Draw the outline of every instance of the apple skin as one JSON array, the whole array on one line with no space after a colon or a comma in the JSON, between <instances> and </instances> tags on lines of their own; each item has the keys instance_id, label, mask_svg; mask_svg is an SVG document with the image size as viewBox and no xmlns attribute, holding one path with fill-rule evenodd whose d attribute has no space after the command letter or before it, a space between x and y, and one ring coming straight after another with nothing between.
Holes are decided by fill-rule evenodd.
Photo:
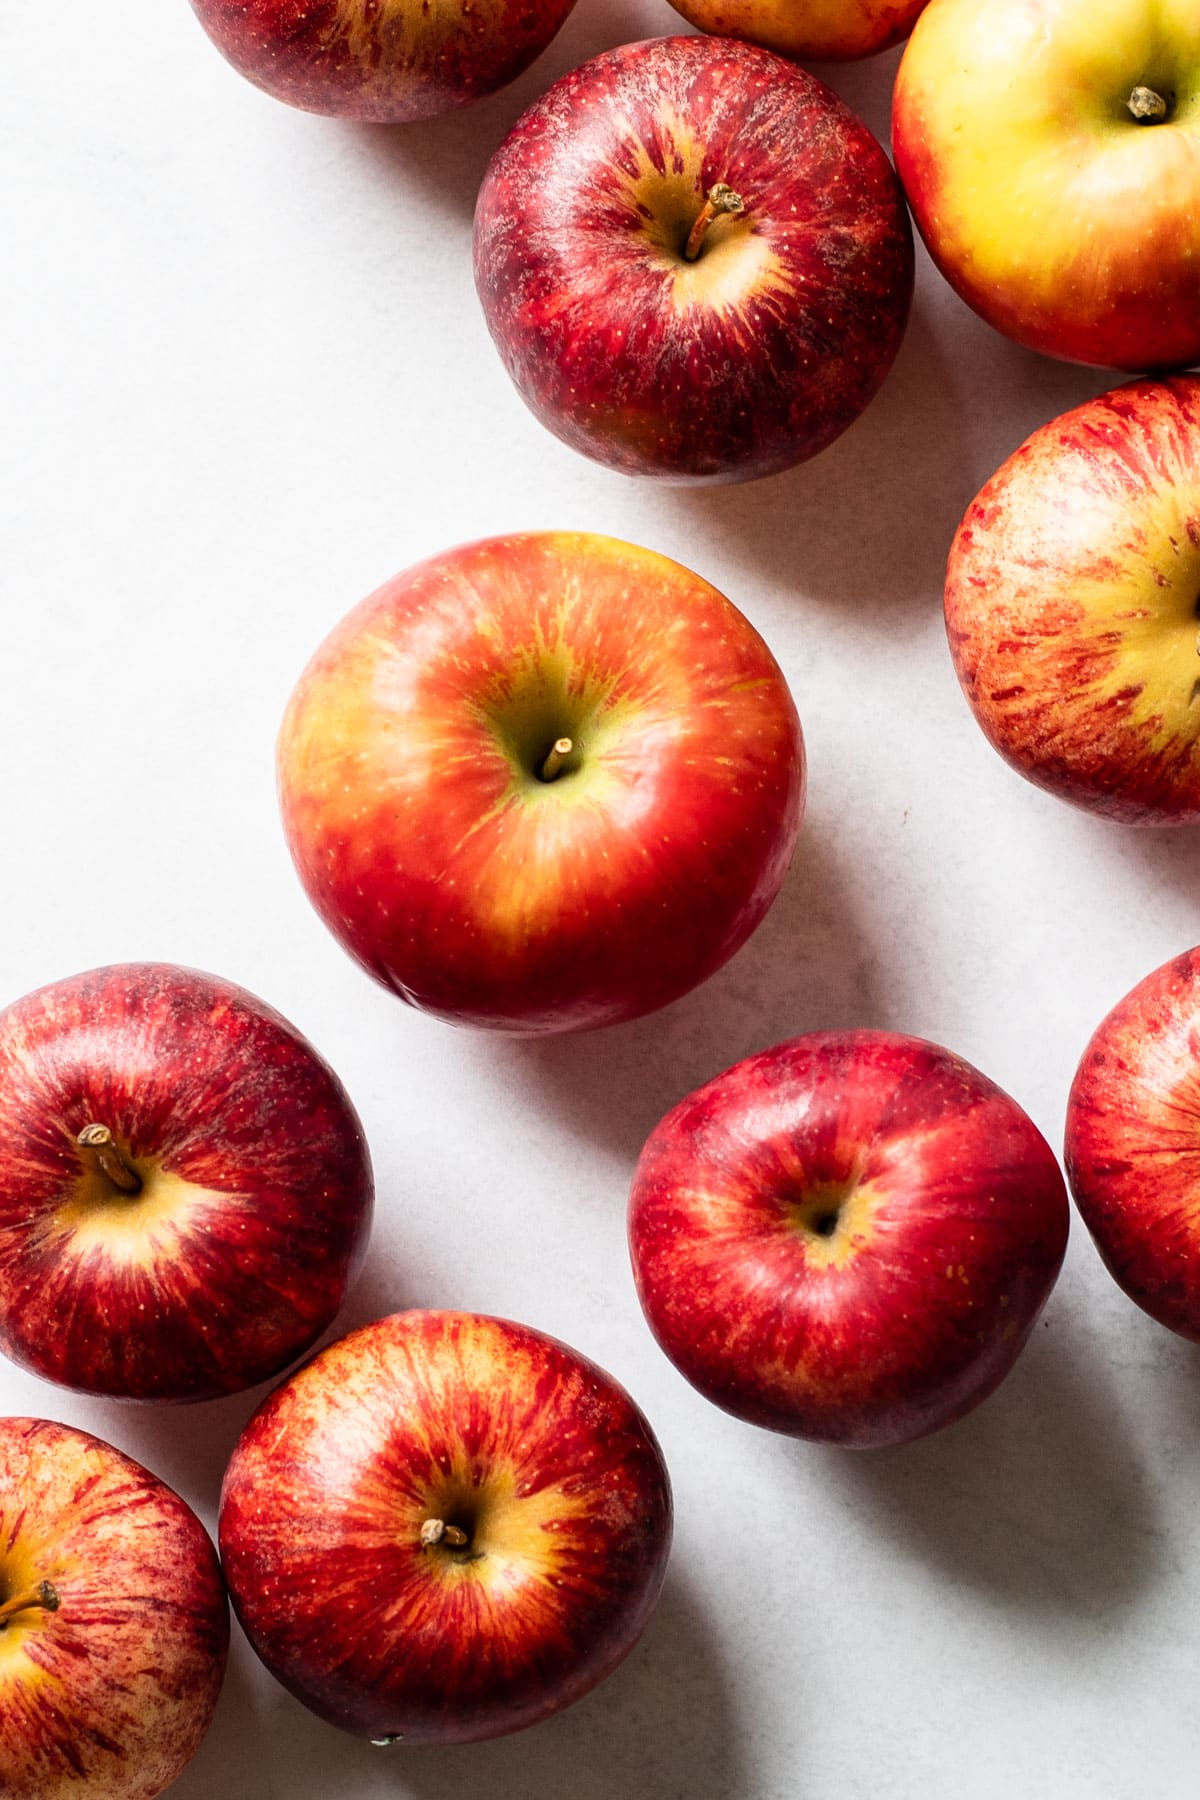
<instances>
[{"instance_id":1,"label":"apple skin","mask_svg":"<svg viewBox=\"0 0 1200 1800\"><path fill-rule=\"evenodd\" d=\"M0 1012L0 1349L42 1377L87 1392L149 1400L197 1400L229 1394L278 1374L309 1348L335 1317L365 1247L374 1195L361 1124L337 1078L294 1027L253 995L216 977L164 964L129 964L91 971L38 990ZM122 1194L101 1174L87 1170L75 1137L91 1123L105 1124L144 1182L140 1193Z\"/></svg>"},{"instance_id":2,"label":"apple skin","mask_svg":"<svg viewBox=\"0 0 1200 1800\"><path fill-rule=\"evenodd\" d=\"M893 152L914 216L934 261L962 298L996 329L1029 348L1070 361L1137 371L1182 367L1200 358L1200 11L1187 0L1038 0L933 0L918 20L898 70L893 107ZM1162 123L1139 124L1126 104L1136 86L1148 86L1173 100L1174 110Z\"/></svg>"},{"instance_id":3,"label":"apple skin","mask_svg":"<svg viewBox=\"0 0 1200 1800\"><path fill-rule=\"evenodd\" d=\"M781 887L799 827L805 789L801 727L781 671L755 629L718 591L674 561L591 533L535 533L481 541L430 559L390 581L344 619L317 652L294 692L279 736L278 769L285 834L304 887L328 926L363 967L407 1002L458 1023L530 1034L588 1028L638 1016L677 997L720 967L757 925ZM536 773L551 745L565 733L579 748L559 778L543 782Z\"/></svg>"},{"instance_id":4,"label":"apple skin","mask_svg":"<svg viewBox=\"0 0 1200 1800\"><path fill-rule=\"evenodd\" d=\"M89 1434L40 1419L3 1418L0 1422L0 1602L48 1581L58 1599L57 1611L38 1606L10 1615L0 1631L0 1793L12 1800L152 1800L172 1783L199 1749L221 1690L229 1641L228 1606L216 1553L200 1521L170 1488L128 1457Z\"/></svg>"},{"instance_id":5,"label":"apple skin","mask_svg":"<svg viewBox=\"0 0 1200 1800\"><path fill-rule=\"evenodd\" d=\"M892 167L868 129L815 77L766 51L728 39L677 37L614 48L563 77L522 116L492 159L480 191L475 220L475 280L491 335L521 396L544 425L574 448L626 473L695 482L747 480L791 467L825 448L862 412L890 369L906 324L913 283L912 231ZM683 248L710 188L723 182L741 195L745 211L715 218L694 262L684 260Z\"/></svg>"},{"instance_id":6,"label":"apple skin","mask_svg":"<svg viewBox=\"0 0 1200 1800\"><path fill-rule=\"evenodd\" d=\"M952 658L967 700L990 743L1020 773L1051 793L1109 819L1133 825L1193 824L1200 820L1200 712L1197 707L1200 570L1200 377L1135 382L1091 400L1038 429L986 484L959 526L948 560L944 613Z\"/></svg>"},{"instance_id":7,"label":"apple skin","mask_svg":"<svg viewBox=\"0 0 1200 1800\"><path fill-rule=\"evenodd\" d=\"M570 12L574 0L476 0L469 6L456 0L320 0L191 0L195 13L215 46L242 75L277 99L307 111L370 122L398 123L432 117L487 95L519 76L549 43Z\"/></svg>"},{"instance_id":8,"label":"apple skin","mask_svg":"<svg viewBox=\"0 0 1200 1800\"><path fill-rule=\"evenodd\" d=\"M1200 1225L1195 1204L1200 1185L1200 950L1193 949L1154 970L1117 1004L1098 1027L1083 1054L1068 1099L1065 1156L1068 1178L1075 1203L1106 1267L1122 1290L1156 1321L1193 1342L1200 1342Z\"/></svg>"},{"instance_id":9,"label":"apple skin","mask_svg":"<svg viewBox=\"0 0 1200 1800\"><path fill-rule=\"evenodd\" d=\"M934 1044L884 1031L814 1032L739 1062L681 1102L650 1135L634 1175L629 1214L630 1247L639 1298L655 1338L686 1379L712 1402L745 1421L791 1435L860 1448L902 1444L952 1423L986 1397L1011 1369L1057 1277L1068 1237L1069 1209L1063 1179L1050 1147L1018 1105L968 1063Z\"/></svg>"},{"instance_id":10,"label":"apple skin","mask_svg":"<svg viewBox=\"0 0 1200 1800\"><path fill-rule=\"evenodd\" d=\"M417 1310L380 1320L331 1345L269 1397L245 1428L227 1471L221 1499L220 1544L234 1606L258 1656L294 1695L331 1724L376 1741L468 1743L519 1730L574 1702L612 1671L641 1634L662 1585L671 1535L671 1488L651 1427L623 1389L588 1359L533 1328L481 1315ZM422 1546L421 1527L431 1517L466 1530L465 1546Z\"/></svg>"},{"instance_id":11,"label":"apple skin","mask_svg":"<svg viewBox=\"0 0 1200 1800\"><path fill-rule=\"evenodd\" d=\"M747 40L783 56L806 60L852 60L876 53L904 40L928 0L669 0L675 10L696 27L709 35Z\"/></svg>"}]
</instances>

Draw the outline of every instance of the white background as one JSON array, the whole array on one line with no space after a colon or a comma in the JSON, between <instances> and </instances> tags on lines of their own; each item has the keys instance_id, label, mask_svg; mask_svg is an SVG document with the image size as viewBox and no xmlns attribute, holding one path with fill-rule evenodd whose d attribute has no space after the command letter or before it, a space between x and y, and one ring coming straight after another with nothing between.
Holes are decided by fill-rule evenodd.
<instances>
[{"instance_id":1,"label":"white background","mask_svg":"<svg viewBox=\"0 0 1200 1800\"><path fill-rule=\"evenodd\" d=\"M344 1325L413 1303L494 1310L549 1329L599 1360L631 1388L659 1430L675 1483L679 1526L666 1596L643 1642L610 1682L571 1712L514 1739L455 1751L376 1751L317 1722L273 1684L239 1639L212 1734L174 1793L181 1800L453 1800L901 1800L1194 1795L1200 1650L1200 1389L1195 1351L1141 1317L1110 1283L1080 1228L1036 1339L1006 1386L973 1417L918 1447L857 1456L780 1440L719 1415L677 1377L643 1327L627 1267L622 1210L639 1143L673 1100L745 1053L807 1028L873 1024L927 1035L965 1054L1018 1097L1057 1146L1069 1080L1090 1030L1133 981L1196 939L1197 836L1137 833L1092 821L1023 784L987 748L958 694L938 603L946 546L971 494L1033 427L1111 380L1026 355L975 321L921 259L915 315L893 376L867 415L815 464L745 488L686 492L630 482L576 457L541 430L511 391L483 327L469 274L472 201L490 150L548 80L604 46L677 28L662 0L584 0L550 52L507 93L443 121L386 131L309 118L266 99L220 62L182 0L96 0L85 6L4 7L0 22L3 279L3 704L0 708L0 998L117 959L166 958L222 972L276 1003L335 1064L361 1110L376 1163L380 1203L372 1253ZM458 1033L409 1012L356 971L311 914L286 860L273 797L272 738L291 683L334 619L392 572L436 550L492 531L563 526L613 532L679 557L724 589L765 633L794 687L811 753L810 811L789 885L757 937L705 988L653 1019L593 1037L530 1045ZM77 1398L3 1367L0 1407L86 1425L147 1462L213 1522L223 1463L258 1394L189 1410L141 1410ZM823 71L884 137L895 53L861 67Z\"/></svg>"}]
</instances>

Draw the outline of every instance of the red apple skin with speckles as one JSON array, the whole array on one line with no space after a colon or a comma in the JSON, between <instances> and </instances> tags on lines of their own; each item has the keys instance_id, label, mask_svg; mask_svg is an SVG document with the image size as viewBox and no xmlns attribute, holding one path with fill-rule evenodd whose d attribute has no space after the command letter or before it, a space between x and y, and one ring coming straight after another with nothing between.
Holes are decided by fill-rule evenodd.
<instances>
[{"instance_id":1,"label":"red apple skin with speckles","mask_svg":"<svg viewBox=\"0 0 1200 1800\"><path fill-rule=\"evenodd\" d=\"M208 1728L222 1684L229 1641L228 1607L217 1555L200 1521L170 1488L127 1456L89 1434L40 1419L0 1418L0 1604L49 1583L48 1600L10 1614L0 1631L0 1794L11 1800L153 1800L175 1780L195 1754Z\"/></svg>"},{"instance_id":2,"label":"red apple skin with speckles","mask_svg":"<svg viewBox=\"0 0 1200 1800\"><path fill-rule=\"evenodd\" d=\"M295 1028L247 991L214 976L165 964L128 964L91 971L38 990L0 1012L0 1349L44 1378L87 1392L149 1400L195 1400L229 1394L278 1374L310 1348L335 1317L365 1248L374 1198L370 1163L360 1123L338 1079ZM142 1188L123 1193L83 1158L76 1136L92 1124L105 1126Z\"/></svg>"},{"instance_id":3,"label":"red apple skin with speckles","mask_svg":"<svg viewBox=\"0 0 1200 1800\"><path fill-rule=\"evenodd\" d=\"M520 394L542 423L572 447L626 473L695 482L746 480L789 468L822 450L857 418L882 383L904 334L913 285L912 235L899 186L883 149L840 99L807 72L765 50L728 39L678 37L624 46L595 58L561 79L523 115L490 162L475 210L475 279L491 335ZM744 210L715 217L693 262L684 247L711 187L733 188Z\"/></svg>"},{"instance_id":4,"label":"red apple skin with speckles","mask_svg":"<svg viewBox=\"0 0 1200 1800\"><path fill-rule=\"evenodd\" d=\"M369 122L400 123L434 116L488 95L517 77L545 48L569 14L573 0L317 0L192 0L193 9L214 44L239 72L271 96L304 110Z\"/></svg>"},{"instance_id":5,"label":"red apple skin with speckles","mask_svg":"<svg viewBox=\"0 0 1200 1800\"><path fill-rule=\"evenodd\" d=\"M803 812L805 765L801 728L783 675L760 635L725 597L694 573L656 553L591 533L547 532L484 540L434 557L388 582L337 625L300 678L280 731L277 766L285 835L305 889L332 932L369 972L405 1001L454 1023L527 1034L587 1029L636 1017L677 998L718 969L758 925L784 882ZM538 778L547 753L562 735L574 749L552 781Z\"/></svg>"},{"instance_id":6,"label":"red apple skin with speckles","mask_svg":"<svg viewBox=\"0 0 1200 1800\"><path fill-rule=\"evenodd\" d=\"M643 1415L616 1381L579 1353L528 1326L479 1315L425 1311L383 1318L329 1347L273 1393L247 1425L227 1471L221 1499L220 1545L231 1597L252 1645L274 1675L319 1716L357 1736L415 1744L475 1741L521 1730L578 1699L614 1669L640 1635L662 1586L671 1536L671 1496L662 1454ZM422 1543L422 1527L435 1520L457 1532L464 1542Z\"/></svg>"},{"instance_id":7,"label":"red apple skin with speckles","mask_svg":"<svg viewBox=\"0 0 1200 1800\"><path fill-rule=\"evenodd\" d=\"M984 1399L1010 1371L1053 1286L1065 1252L1070 1215L1064 1183L1052 1150L1021 1108L973 1066L934 1044L882 1031L812 1033L745 1059L682 1101L650 1135L630 1193L629 1234L637 1290L652 1332L681 1373L709 1400L750 1423L804 1438L864 1448L904 1443L950 1424Z\"/></svg>"},{"instance_id":8,"label":"red apple skin with speckles","mask_svg":"<svg viewBox=\"0 0 1200 1800\"><path fill-rule=\"evenodd\" d=\"M968 508L949 553L944 615L952 658L965 695L989 742L1019 773L1053 794L1115 822L1137 825L1195 824L1200 813L1200 377L1135 381L1088 401L1038 429L995 474Z\"/></svg>"},{"instance_id":9,"label":"red apple skin with speckles","mask_svg":"<svg viewBox=\"0 0 1200 1800\"><path fill-rule=\"evenodd\" d=\"M1065 1157L1068 1178L1075 1203L1109 1272L1125 1293L1156 1321L1193 1342L1200 1342L1200 950L1192 949L1152 972L1115 1006L1096 1030L1081 1059L1068 1100Z\"/></svg>"}]
</instances>

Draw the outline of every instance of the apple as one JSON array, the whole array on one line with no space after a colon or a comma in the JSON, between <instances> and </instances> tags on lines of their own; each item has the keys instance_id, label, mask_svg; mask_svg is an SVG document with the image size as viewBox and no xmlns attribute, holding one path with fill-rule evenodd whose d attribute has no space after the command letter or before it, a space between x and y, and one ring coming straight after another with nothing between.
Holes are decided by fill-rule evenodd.
<instances>
[{"instance_id":1,"label":"apple","mask_svg":"<svg viewBox=\"0 0 1200 1800\"><path fill-rule=\"evenodd\" d=\"M784 56L807 60L848 60L876 53L906 38L927 0L799 0L716 0L671 0L672 7L693 25L711 35L748 40Z\"/></svg>"},{"instance_id":2,"label":"apple","mask_svg":"<svg viewBox=\"0 0 1200 1800\"><path fill-rule=\"evenodd\" d=\"M811 1033L749 1057L685 1098L651 1133L637 1166L630 1199L629 1236L637 1290L651 1330L674 1365L706 1398L743 1420L791 1435L859 1448L901 1444L949 1424L985 1398L1009 1372L1052 1288L1066 1248L1069 1210L1063 1179L1048 1144L1018 1105L971 1065L941 1047L887 1031Z\"/></svg>"},{"instance_id":3,"label":"apple","mask_svg":"<svg viewBox=\"0 0 1200 1800\"><path fill-rule=\"evenodd\" d=\"M95 970L42 988L0 1011L0 1349L46 1379L88 1392L150 1400L194 1400L228 1394L278 1374L307 1350L335 1317L365 1245L372 1207L372 1177L361 1126L337 1078L300 1034L272 1009L232 983L187 969L147 962Z\"/></svg>"},{"instance_id":4,"label":"apple","mask_svg":"<svg viewBox=\"0 0 1200 1800\"><path fill-rule=\"evenodd\" d=\"M922 235L938 267L965 301L994 327L1023 345L1067 360L1134 370L1178 368L1200 358L1200 17L1193 0L1108 0L1099 13L1094 0L936 0L920 16L900 64L894 96L893 141L896 164Z\"/></svg>"},{"instance_id":5,"label":"apple","mask_svg":"<svg viewBox=\"0 0 1200 1800\"><path fill-rule=\"evenodd\" d=\"M527 1325L467 1313L414 1311L379 1320L331 1345L272 1394L246 1426L227 1471L221 1498L220 1545L234 1607L258 1656L296 1697L327 1721L378 1743L472 1742L521 1729L575 1701L612 1671L638 1638L661 1588L669 1547L672 1505L666 1468L651 1428L623 1388L587 1358Z\"/></svg>"},{"instance_id":6,"label":"apple","mask_svg":"<svg viewBox=\"0 0 1200 1800\"><path fill-rule=\"evenodd\" d=\"M468 544L415 566L371 595L332 631L299 680L282 727L277 758L285 833L303 884L324 921L363 967L407 1002L459 1023L533 1033L590 1027L634 1017L677 997L719 967L755 928L783 883L803 806L804 760L800 726L781 670L750 623L709 583L661 555L598 535L529 533Z\"/></svg>"},{"instance_id":7,"label":"apple","mask_svg":"<svg viewBox=\"0 0 1200 1800\"><path fill-rule=\"evenodd\" d=\"M1195 1208L1200 1165L1200 949L1193 949L1154 970L1115 1006L1093 1034L1078 1067L1068 1100L1065 1155L1068 1178L1075 1203L1109 1272L1126 1294L1155 1320L1188 1339L1200 1343L1200 1219Z\"/></svg>"},{"instance_id":8,"label":"apple","mask_svg":"<svg viewBox=\"0 0 1200 1800\"><path fill-rule=\"evenodd\" d=\"M0 1420L0 1793L12 1800L152 1800L172 1783L195 1754L208 1728L222 1684L229 1640L228 1606L216 1553L199 1519L167 1485L122 1453L87 1433L37 1418L4 1418Z\"/></svg>"},{"instance_id":9,"label":"apple","mask_svg":"<svg viewBox=\"0 0 1200 1800\"><path fill-rule=\"evenodd\" d=\"M574 0L472 0L471 5L425 0L190 0L196 14L215 46L242 75L279 100L312 112L374 122L397 123L430 117L489 94L519 76L549 43L571 10Z\"/></svg>"},{"instance_id":10,"label":"apple","mask_svg":"<svg viewBox=\"0 0 1200 1800\"><path fill-rule=\"evenodd\" d=\"M911 232L900 189L883 149L840 99L811 75L764 50L727 39L675 37L614 48L565 76L524 114L492 158L476 204L475 279L489 329L519 393L543 424L572 447L626 473L705 482L751 479L790 467L821 451L856 419L883 381L902 339L914 283Z\"/></svg>"},{"instance_id":11,"label":"apple","mask_svg":"<svg viewBox=\"0 0 1200 1800\"><path fill-rule=\"evenodd\" d=\"M944 615L952 657L965 694L990 743L1016 770L1050 792L1110 819L1132 824L1189 824L1200 815L1200 377L1138 381L1088 401L1038 430L994 475L968 509L949 552Z\"/></svg>"}]
</instances>

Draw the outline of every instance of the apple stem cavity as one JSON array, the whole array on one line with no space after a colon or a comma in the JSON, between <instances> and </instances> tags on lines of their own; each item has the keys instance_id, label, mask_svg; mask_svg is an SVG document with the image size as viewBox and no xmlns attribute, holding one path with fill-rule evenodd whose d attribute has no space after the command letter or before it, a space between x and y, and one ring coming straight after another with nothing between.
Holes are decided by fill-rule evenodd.
<instances>
[{"instance_id":1,"label":"apple stem cavity","mask_svg":"<svg viewBox=\"0 0 1200 1800\"><path fill-rule=\"evenodd\" d=\"M442 1519L430 1518L423 1522L420 1531L419 1540L422 1547L431 1548L441 1544L456 1548L465 1547L469 1541L468 1535L462 1528L446 1524Z\"/></svg>"},{"instance_id":2,"label":"apple stem cavity","mask_svg":"<svg viewBox=\"0 0 1200 1800\"><path fill-rule=\"evenodd\" d=\"M9 1619L19 1613L36 1608L55 1613L61 1604L58 1592L49 1581L42 1581L19 1593L0 1605L0 1629L6 1628Z\"/></svg>"},{"instance_id":3,"label":"apple stem cavity","mask_svg":"<svg viewBox=\"0 0 1200 1800\"><path fill-rule=\"evenodd\" d=\"M1139 124L1152 124L1164 121L1170 115L1170 100L1152 88L1139 84L1134 87L1126 103L1128 110Z\"/></svg>"},{"instance_id":4,"label":"apple stem cavity","mask_svg":"<svg viewBox=\"0 0 1200 1800\"><path fill-rule=\"evenodd\" d=\"M571 755L575 746L571 737L562 736L556 740L547 754L538 772L538 779L547 783L556 779L563 769L567 758Z\"/></svg>"},{"instance_id":5,"label":"apple stem cavity","mask_svg":"<svg viewBox=\"0 0 1200 1800\"><path fill-rule=\"evenodd\" d=\"M83 1128L76 1137L76 1144L87 1167L104 1175L110 1183L122 1193L132 1195L139 1193L143 1185L140 1176L116 1143L109 1128L103 1124L91 1123Z\"/></svg>"},{"instance_id":6,"label":"apple stem cavity","mask_svg":"<svg viewBox=\"0 0 1200 1800\"><path fill-rule=\"evenodd\" d=\"M725 183L716 183L708 191L702 208L691 228L683 253L685 261L694 262L699 255L709 226L719 214L740 214L746 209L742 196Z\"/></svg>"}]
</instances>

